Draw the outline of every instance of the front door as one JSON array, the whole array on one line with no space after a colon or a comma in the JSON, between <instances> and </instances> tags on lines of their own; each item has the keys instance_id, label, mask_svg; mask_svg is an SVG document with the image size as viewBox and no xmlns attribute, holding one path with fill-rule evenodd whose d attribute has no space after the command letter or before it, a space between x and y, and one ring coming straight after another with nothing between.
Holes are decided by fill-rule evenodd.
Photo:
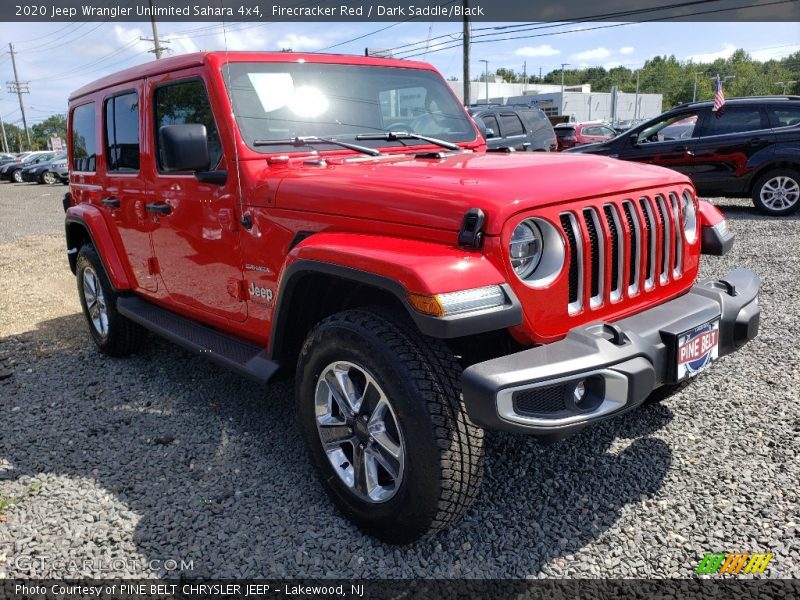
<instances>
[{"instance_id":1,"label":"front door","mask_svg":"<svg viewBox=\"0 0 800 600\"><path fill-rule=\"evenodd\" d=\"M158 130L161 126L186 123L199 123L205 125L209 142L210 168L214 169L226 161L201 70L181 72L179 79L173 74L148 79L147 87L154 121L150 134L153 140L154 156L152 163L152 189L146 209L154 224L152 239L161 279L171 302L184 305L235 321L244 321L248 315L244 293L236 203L238 198L236 176L229 176L224 184L199 182L193 173L164 172L160 154Z\"/></svg>"},{"instance_id":2,"label":"front door","mask_svg":"<svg viewBox=\"0 0 800 600\"><path fill-rule=\"evenodd\" d=\"M694 167L694 148L696 141L697 126L700 114L697 110L677 115L673 115L662 120L642 128L632 131L619 154L619 158L633 161L659 165L690 175Z\"/></svg>"},{"instance_id":3,"label":"front door","mask_svg":"<svg viewBox=\"0 0 800 600\"><path fill-rule=\"evenodd\" d=\"M104 195L98 199L101 209L107 211L116 224L129 263L136 279L137 289L147 292L157 292L157 279L155 274L151 238L153 223L145 211L147 199L147 185L140 172L140 135L143 113L141 109L143 85L139 82L133 86L127 85L120 89L111 91L103 100L102 115L105 173Z\"/></svg>"}]
</instances>

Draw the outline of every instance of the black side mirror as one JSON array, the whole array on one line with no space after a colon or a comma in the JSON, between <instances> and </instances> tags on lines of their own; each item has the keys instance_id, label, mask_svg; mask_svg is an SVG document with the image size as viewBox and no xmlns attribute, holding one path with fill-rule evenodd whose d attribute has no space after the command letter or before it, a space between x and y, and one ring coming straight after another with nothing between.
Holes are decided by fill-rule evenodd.
<instances>
[{"instance_id":1,"label":"black side mirror","mask_svg":"<svg viewBox=\"0 0 800 600\"><path fill-rule=\"evenodd\" d=\"M629 136L629 138L633 147L638 147L639 145L639 135L638 133L634 133Z\"/></svg>"},{"instance_id":2,"label":"black side mirror","mask_svg":"<svg viewBox=\"0 0 800 600\"><path fill-rule=\"evenodd\" d=\"M485 131L485 137L488 139L497 137L496 136L496 132L491 128L487 127Z\"/></svg>"},{"instance_id":3,"label":"black side mirror","mask_svg":"<svg viewBox=\"0 0 800 600\"><path fill-rule=\"evenodd\" d=\"M179 124L162 126L159 130L159 144L161 152L162 165L165 171L205 171L209 169L210 160L206 127L201 124Z\"/></svg>"}]
</instances>

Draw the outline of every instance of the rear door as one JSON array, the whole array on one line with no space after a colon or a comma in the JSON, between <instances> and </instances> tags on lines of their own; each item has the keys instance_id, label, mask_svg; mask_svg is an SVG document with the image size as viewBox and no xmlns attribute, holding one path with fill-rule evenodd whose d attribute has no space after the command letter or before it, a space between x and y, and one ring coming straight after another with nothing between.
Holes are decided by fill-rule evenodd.
<instances>
[{"instance_id":1,"label":"rear door","mask_svg":"<svg viewBox=\"0 0 800 600\"><path fill-rule=\"evenodd\" d=\"M238 197L236 176L229 176L224 184L200 182L191 172L167 172L163 169L158 134L160 126L187 123L199 123L205 125L208 136L212 170L225 161L219 132L209 98L203 70L199 68L147 79L147 95L153 120L149 132L154 146L154 160L150 161L148 177L153 185L146 208L153 223L152 239L161 279L171 302L207 312L229 320L244 321L247 317L236 205Z\"/></svg>"},{"instance_id":2,"label":"rear door","mask_svg":"<svg viewBox=\"0 0 800 600\"><path fill-rule=\"evenodd\" d=\"M525 151L531 145L527 138L526 132L522 122L518 115L513 112L502 112L497 115L500 128L500 132L503 138L503 145L518 151Z\"/></svg>"},{"instance_id":3,"label":"rear door","mask_svg":"<svg viewBox=\"0 0 800 600\"><path fill-rule=\"evenodd\" d=\"M731 193L742 193L754 169L750 164L753 156L766 150L768 153L771 140L771 129L768 117L763 107L758 104L742 104L740 105L726 105L723 111L717 112L709 111L700 131L700 135L695 144L691 175L699 193L708 195Z\"/></svg>"},{"instance_id":4,"label":"rear door","mask_svg":"<svg viewBox=\"0 0 800 600\"><path fill-rule=\"evenodd\" d=\"M140 163L141 150L140 135L143 125L142 97L143 87L142 81L111 90L104 98L102 108L102 138L104 149L100 168L105 171L102 197L98 198L100 208L106 211L115 224L120 236L124 250L140 290L147 292L157 292L157 281L150 237L154 223L149 219L145 209L148 191L145 179L141 174Z\"/></svg>"},{"instance_id":5,"label":"rear door","mask_svg":"<svg viewBox=\"0 0 800 600\"><path fill-rule=\"evenodd\" d=\"M491 113L482 113L479 117L483 122L487 130L492 130L493 134L492 137L487 137L487 147L492 150L506 146L505 143L501 136L500 129L496 116Z\"/></svg>"}]
</instances>

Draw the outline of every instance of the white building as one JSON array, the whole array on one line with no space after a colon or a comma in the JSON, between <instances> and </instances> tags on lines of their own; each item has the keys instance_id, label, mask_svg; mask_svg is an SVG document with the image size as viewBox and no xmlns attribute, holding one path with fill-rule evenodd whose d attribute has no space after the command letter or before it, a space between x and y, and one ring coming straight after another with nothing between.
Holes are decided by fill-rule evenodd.
<instances>
[{"instance_id":1,"label":"white building","mask_svg":"<svg viewBox=\"0 0 800 600\"><path fill-rule=\"evenodd\" d=\"M589 83L578 86L565 86L563 95L560 85L503 83L489 82L488 90L489 102L499 104L529 104L540 107L549 115L564 115L577 122L595 120L618 121L653 118L663 112L663 96L659 94L649 94L592 92ZM470 87L472 105L486 103L486 82L471 82ZM459 98L463 101L463 83L459 81L450 81L449 83Z\"/></svg>"}]
</instances>

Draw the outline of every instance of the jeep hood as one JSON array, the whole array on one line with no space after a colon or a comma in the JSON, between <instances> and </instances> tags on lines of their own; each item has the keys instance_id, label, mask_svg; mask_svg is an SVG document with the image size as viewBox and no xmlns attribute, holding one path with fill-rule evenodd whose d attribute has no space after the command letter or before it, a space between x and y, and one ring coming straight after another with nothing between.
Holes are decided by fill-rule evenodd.
<instances>
[{"instance_id":1,"label":"jeep hood","mask_svg":"<svg viewBox=\"0 0 800 600\"><path fill-rule=\"evenodd\" d=\"M489 235L499 234L504 222L517 213L551 204L690 181L685 176L667 169L590 155L546 153L462 153L439 158L418 158L406 155L387 156L375 159L329 159L325 164L305 163L287 168L275 194L275 206L281 209L333 214L377 221L417 225L456 231L460 228L464 213L473 207L482 209L486 215L484 230Z\"/></svg>"}]
</instances>

